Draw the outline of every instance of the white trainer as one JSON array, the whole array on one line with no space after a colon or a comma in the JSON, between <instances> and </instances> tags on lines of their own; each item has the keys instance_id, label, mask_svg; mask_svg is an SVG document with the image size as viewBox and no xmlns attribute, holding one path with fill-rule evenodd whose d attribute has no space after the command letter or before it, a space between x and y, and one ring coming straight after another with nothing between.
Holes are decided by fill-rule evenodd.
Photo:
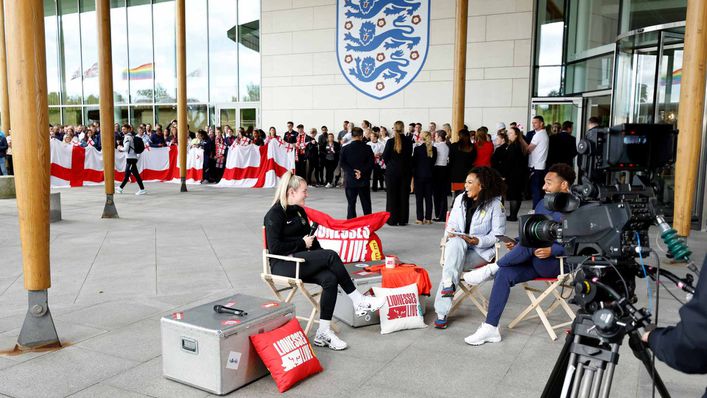
<instances>
[{"instance_id":1,"label":"white trainer","mask_svg":"<svg viewBox=\"0 0 707 398\"><path fill-rule=\"evenodd\" d=\"M355 314L360 317L364 316L370 312L374 312L380 309L385 303L385 297L376 297L368 295L364 295L360 303L356 306L355 310Z\"/></svg>"},{"instance_id":2,"label":"white trainer","mask_svg":"<svg viewBox=\"0 0 707 398\"><path fill-rule=\"evenodd\" d=\"M313 343L315 346L324 347L328 347L333 350L343 350L348 347L347 343L342 340L330 329L323 332L317 330Z\"/></svg>"},{"instance_id":3,"label":"white trainer","mask_svg":"<svg viewBox=\"0 0 707 398\"><path fill-rule=\"evenodd\" d=\"M121 194L123 193L123 188L117 187L116 186L115 191L116 193Z\"/></svg>"},{"instance_id":4,"label":"white trainer","mask_svg":"<svg viewBox=\"0 0 707 398\"><path fill-rule=\"evenodd\" d=\"M499 343L502 339L497 327L495 327L486 323L482 323L475 333L469 336L464 339L465 343L475 346L481 345L488 342L491 343Z\"/></svg>"},{"instance_id":5,"label":"white trainer","mask_svg":"<svg viewBox=\"0 0 707 398\"><path fill-rule=\"evenodd\" d=\"M475 269L469 272L463 273L463 278L466 283L472 285L478 285L489 280L493 279L499 268L499 266L495 263L490 263L485 266Z\"/></svg>"},{"instance_id":6,"label":"white trainer","mask_svg":"<svg viewBox=\"0 0 707 398\"><path fill-rule=\"evenodd\" d=\"M325 186L325 188L332 188L332 184L331 183L327 183Z\"/></svg>"},{"instance_id":7,"label":"white trainer","mask_svg":"<svg viewBox=\"0 0 707 398\"><path fill-rule=\"evenodd\" d=\"M135 195L143 195L147 194L147 191L143 189L142 189L138 191L137 191Z\"/></svg>"}]
</instances>

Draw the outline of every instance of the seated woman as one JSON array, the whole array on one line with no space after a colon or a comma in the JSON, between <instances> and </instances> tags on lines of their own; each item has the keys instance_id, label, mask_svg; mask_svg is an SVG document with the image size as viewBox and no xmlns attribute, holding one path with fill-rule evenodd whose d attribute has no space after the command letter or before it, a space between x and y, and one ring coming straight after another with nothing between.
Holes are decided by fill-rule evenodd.
<instances>
[{"instance_id":1,"label":"seated woman","mask_svg":"<svg viewBox=\"0 0 707 398\"><path fill-rule=\"evenodd\" d=\"M305 282L322 286L320 320L313 344L317 346L340 350L347 348L347 344L336 336L330 328L331 321L337 297L337 288L339 284L352 300L355 312L359 316L378 310L383 304L385 299L366 296L357 291L338 254L334 250L322 249L315 236L309 236L311 228L304 207L307 196L307 184L304 178L294 175L289 171L282 176L277 189L273 205L264 217L267 246L271 254L293 256L307 260L300 264L300 278ZM295 262L272 259L271 268L274 274L289 277L295 277Z\"/></svg>"},{"instance_id":2,"label":"seated woman","mask_svg":"<svg viewBox=\"0 0 707 398\"><path fill-rule=\"evenodd\" d=\"M505 231L506 216L502 201L502 196L505 190L505 185L499 173L490 167L477 167L468 172L465 182L465 190L455 198L448 222L446 231L448 239L445 245L445 255L442 276L435 300L435 309L437 316L434 327L442 329L447 328L447 316L450 309L455 290L463 270L487 264L494 259L495 251L496 235L503 235Z\"/></svg>"}]
</instances>

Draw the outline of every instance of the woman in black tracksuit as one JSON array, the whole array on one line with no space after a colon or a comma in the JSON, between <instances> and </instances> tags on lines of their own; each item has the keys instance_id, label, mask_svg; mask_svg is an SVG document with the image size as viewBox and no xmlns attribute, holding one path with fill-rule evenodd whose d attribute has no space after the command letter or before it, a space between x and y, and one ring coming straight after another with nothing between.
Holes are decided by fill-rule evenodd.
<instances>
[{"instance_id":1,"label":"woman in black tracksuit","mask_svg":"<svg viewBox=\"0 0 707 398\"><path fill-rule=\"evenodd\" d=\"M383 305L384 299L363 295L357 291L338 254L334 250L322 249L312 232L304 207L304 202L307 196L307 184L303 177L293 175L289 170L281 177L273 205L264 217L264 224L266 232L266 245L271 254L301 258L306 260L300 266L299 278L306 282L322 286L320 322L313 344L320 346L326 346L334 350L344 350L348 345L336 336L330 328L330 324L337 298L337 288L339 284L352 300L356 314L360 316L370 311L375 311ZM272 259L270 263L273 274L289 277L296 277L296 266L294 262Z\"/></svg>"},{"instance_id":2,"label":"woman in black tracksuit","mask_svg":"<svg viewBox=\"0 0 707 398\"><path fill-rule=\"evenodd\" d=\"M396 121L394 125L394 136L387 140L384 151L382 156L386 166L385 180L386 188L386 209L390 214L387 224L393 226L398 225L403 226L408 223L409 215L409 197L410 193L412 150L413 145L411 139L403 134L404 124L402 121Z\"/></svg>"},{"instance_id":3,"label":"woman in black tracksuit","mask_svg":"<svg viewBox=\"0 0 707 398\"><path fill-rule=\"evenodd\" d=\"M416 208L416 224L432 224L433 170L437 155L437 149L433 146L431 134L425 131L420 134L420 138L423 144L416 147L413 152L413 173L415 184Z\"/></svg>"}]
</instances>

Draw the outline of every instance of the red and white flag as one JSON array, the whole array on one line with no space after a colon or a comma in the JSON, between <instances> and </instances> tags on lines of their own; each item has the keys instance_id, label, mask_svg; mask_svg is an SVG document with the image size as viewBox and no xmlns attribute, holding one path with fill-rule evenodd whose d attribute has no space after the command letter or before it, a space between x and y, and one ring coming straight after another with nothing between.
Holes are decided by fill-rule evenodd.
<instances>
[{"instance_id":1,"label":"red and white flag","mask_svg":"<svg viewBox=\"0 0 707 398\"><path fill-rule=\"evenodd\" d=\"M266 145L258 146L252 144L246 145L232 145L229 150L223 177L217 186L222 187L233 187L248 188L252 187L265 188L275 187L283 174L289 170L293 170L295 166L294 155L291 145L271 139Z\"/></svg>"}]
</instances>

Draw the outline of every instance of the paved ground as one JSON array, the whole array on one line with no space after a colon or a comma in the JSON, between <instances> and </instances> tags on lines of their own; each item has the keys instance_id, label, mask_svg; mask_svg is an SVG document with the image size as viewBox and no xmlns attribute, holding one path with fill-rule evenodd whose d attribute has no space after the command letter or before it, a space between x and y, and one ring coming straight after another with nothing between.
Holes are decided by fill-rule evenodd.
<instances>
[{"instance_id":1,"label":"paved ground","mask_svg":"<svg viewBox=\"0 0 707 398\"><path fill-rule=\"evenodd\" d=\"M140 197L125 194L117 198L120 220L100 220L104 198L101 187L62 190L63 221L51 226L52 282L50 304L60 337L67 348L52 353L32 353L15 356L0 355L0 396L23 397L112 397L121 396L208 397L208 393L162 378L159 320L163 315L238 292L267 297L268 293L260 278L261 220L271 201L273 190L224 190L207 186L192 187L189 194L178 194L178 186L169 184L148 184L149 195ZM537 320L527 322L510 331L505 326L528 302L520 288L514 288L502 322L503 343L470 348L462 340L484 320L479 312L466 305L453 317L449 330L422 329L381 336L377 326L353 329L341 324L341 335L351 346L344 352L315 349L326 371L288 391L289 396L331 395L360 397L465 396L538 397L562 346L562 339L552 343ZM1 200L0 211L0 351L13 349L26 309L26 292L23 288L16 205L14 200ZM386 251L426 267L436 285L440 276L438 244L443 225L386 227L379 232ZM627 349L623 349L613 388L615 397L649 397L650 382L646 373ZM705 376L686 376L659 365L659 369L674 397L695 397L701 395L707 382ZM310 189L309 205L341 218L345 215L344 195L341 190ZM234 392L233 396L278 396L274 382L268 376ZM676 322L679 304L663 292L660 304L660 323ZM704 233L694 233L689 240L699 260L705 254ZM374 210L384 209L384 193L373 194ZM645 282L639 279L637 291L645 303ZM431 324L435 314L428 300L426 321ZM515 223L509 223L508 234L515 234ZM683 273L681 266L668 266L672 271ZM481 289L488 294L490 285Z\"/></svg>"}]
</instances>

